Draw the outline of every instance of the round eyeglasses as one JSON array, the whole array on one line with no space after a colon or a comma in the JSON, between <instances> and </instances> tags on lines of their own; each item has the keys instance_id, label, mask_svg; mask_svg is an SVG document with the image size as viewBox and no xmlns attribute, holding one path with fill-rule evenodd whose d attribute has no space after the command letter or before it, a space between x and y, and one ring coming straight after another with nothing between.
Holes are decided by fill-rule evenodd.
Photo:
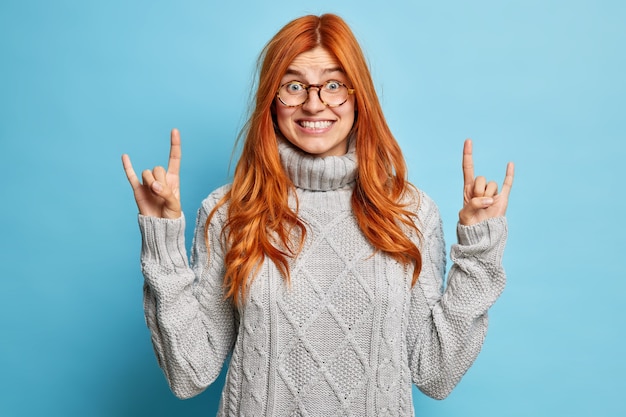
<instances>
[{"instance_id":1,"label":"round eyeglasses","mask_svg":"<svg viewBox=\"0 0 626 417\"><path fill-rule=\"evenodd\" d=\"M338 81L331 80L321 84L306 84L296 81L291 81L281 85L277 91L276 95L282 104L288 107L297 107L302 105L308 100L310 88L316 88L321 102L328 107L338 107L345 103L348 99L349 95L354 94L355 90Z\"/></svg>"}]
</instances>

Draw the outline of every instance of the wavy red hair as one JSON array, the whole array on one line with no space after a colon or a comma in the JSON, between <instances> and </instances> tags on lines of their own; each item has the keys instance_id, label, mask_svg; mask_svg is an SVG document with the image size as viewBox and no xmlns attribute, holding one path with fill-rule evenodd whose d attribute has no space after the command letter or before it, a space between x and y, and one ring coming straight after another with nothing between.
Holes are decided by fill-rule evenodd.
<instances>
[{"instance_id":1,"label":"wavy red hair","mask_svg":"<svg viewBox=\"0 0 626 417\"><path fill-rule=\"evenodd\" d=\"M288 197L295 194L295 188L281 164L273 115L276 93L281 79L296 56L320 45L336 57L355 90L357 116L352 131L355 139L358 165L357 179L351 202L354 214L362 231L374 248L387 254L402 263L414 265L412 285L416 283L422 265L420 250L406 234L407 227L421 235L404 201L410 185L406 178L406 166L402 153L385 120L365 58L355 37L346 22L332 13L319 16L310 15L293 20L282 28L266 45L258 61L259 75L254 107L241 136L244 140L242 153L235 169L232 187L208 216L206 228L218 208L228 203L227 221L222 233L226 245L224 286L227 297L238 305L246 298L251 281L266 258L273 261L288 282L289 278L289 259L299 253L306 235L306 227L297 215L298 209L289 208ZM294 236L300 236L297 242L292 241Z\"/></svg>"}]
</instances>

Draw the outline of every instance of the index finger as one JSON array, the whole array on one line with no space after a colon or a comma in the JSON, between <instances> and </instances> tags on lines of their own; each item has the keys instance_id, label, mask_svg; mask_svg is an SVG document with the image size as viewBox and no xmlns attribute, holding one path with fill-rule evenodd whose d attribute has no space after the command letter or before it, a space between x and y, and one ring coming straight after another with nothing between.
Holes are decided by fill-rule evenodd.
<instances>
[{"instance_id":1,"label":"index finger","mask_svg":"<svg viewBox=\"0 0 626 417\"><path fill-rule=\"evenodd\" d=\"M179 175L181 159L182 155L180 135L179 131L177 129L173 129L171 133L171 142L169 158L168 167L167 172L172 174Z\"/></svg>"},{"instance_id":2,"label":"index finger","mask_svg":"<svg viewBox=\"0 0 626 417\"><path fill-rule=\"evenodd\" d=\"M462 165L464 180L464 186L472 185L474 181L474 169L472 153L472 143L471 139L467 139L464 143L463 156Z\"/></svg>"}]
</instances>

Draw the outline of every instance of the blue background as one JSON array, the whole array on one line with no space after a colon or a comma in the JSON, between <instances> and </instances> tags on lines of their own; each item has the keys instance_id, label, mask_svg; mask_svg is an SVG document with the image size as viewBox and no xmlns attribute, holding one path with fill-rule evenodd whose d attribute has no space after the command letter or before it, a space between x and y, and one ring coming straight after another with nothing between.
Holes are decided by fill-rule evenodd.
<instances>
[{"instance_id":1,"label":"blue background","mask_svg":"<svg viewBox=\"0 0 626 417\"><path fill-rule=\"evenodd\" d=\"M286 22L305 13L338 12L349 22L366 52L389 123L406 153L411 179L439 203L451 244L462 195L461 155L463 138L473 137L477 172L501 182L507 160L516 162L517 172L509 208L510 236L505 258L509 286L491 312L491 327L480 357L450 397L441 403L414 392L418 416L624 416L625 330L624 216L626 212L622 168L626 143L626 3L606 0L414 1L314 1L231 2L203 1L81 1L3 0L0 6L0 154L3 178L0 202L0 416L214 416L221 386L218 382L197 398L181 402L171 394L154 357L142 312L136 208L120 162L121 153L130 153L137 171L167 162L170 128L180 128L183 142L182 188L185 216L193 219L201 200L213 189L229 180L229 162L235 137L245 120L256 57L266 41Z\"/></svg>"}]
</instances>

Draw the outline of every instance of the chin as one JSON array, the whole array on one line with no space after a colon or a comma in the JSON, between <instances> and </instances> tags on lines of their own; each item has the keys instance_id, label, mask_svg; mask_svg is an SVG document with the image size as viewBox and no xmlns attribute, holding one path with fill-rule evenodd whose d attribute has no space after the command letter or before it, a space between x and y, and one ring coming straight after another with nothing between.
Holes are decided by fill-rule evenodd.
<instances>
[{"instance_id":1,"label":"chin","mask_svg":"<svg viewBox=\"0 0 626 417\"><path fill-rule=\"evenodd\" d=\"M343 147L321 148L317 148L315 147L311 148L303 147L299 147L302 151L311 155L319 157L334 156L340 156L346 153L347 149Z\"/></svg>"}]
</instances>

